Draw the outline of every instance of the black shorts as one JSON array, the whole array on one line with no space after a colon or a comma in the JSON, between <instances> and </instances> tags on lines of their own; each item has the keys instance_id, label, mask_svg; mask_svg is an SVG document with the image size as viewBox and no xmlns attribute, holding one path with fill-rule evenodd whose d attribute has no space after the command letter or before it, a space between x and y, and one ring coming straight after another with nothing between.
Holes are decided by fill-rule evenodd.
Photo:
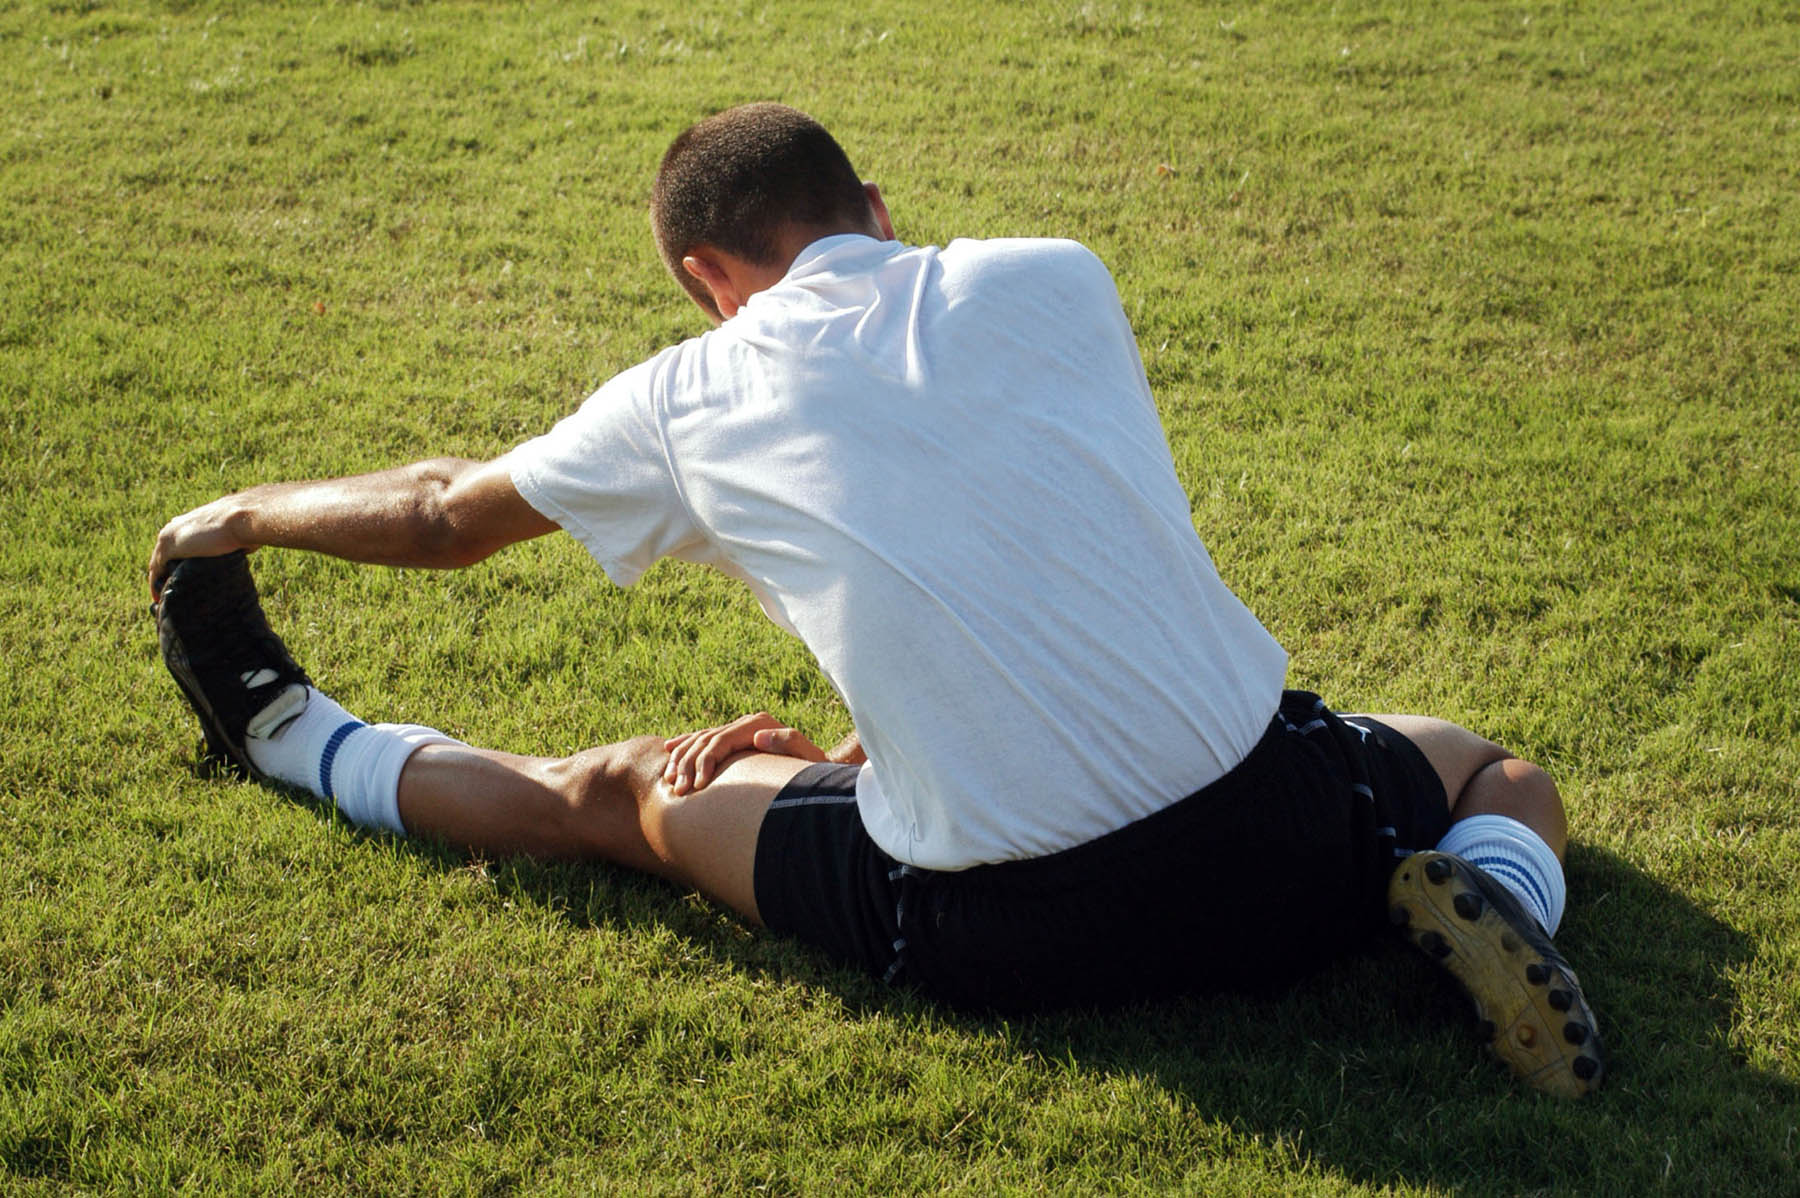
<instances>
[{"instance_id":1,"label":"black shorts","mask_svg":"<svg viewBox=\"0 0 1800 1198\"><path fill-rule=\"evenodd\" d=\"M818 764L802 770L774 801L760 830L754 869L756 899L764 922L880 978L964 1008L1012 1011L1112 1003L1178 992L1263 988L1284 984L1369 941L1384 921L1385 887L1397 859L1438 842L1450 822L1442 783L1417 747L1387 726L1366 717L1340 718L1311 693L1288 691L1262 740L1236 769L1196 793L1099 839L1049 856L947 872L898 863L874 844L864 829L854 798L857 767Z\"/></svg>"}]
</instances>

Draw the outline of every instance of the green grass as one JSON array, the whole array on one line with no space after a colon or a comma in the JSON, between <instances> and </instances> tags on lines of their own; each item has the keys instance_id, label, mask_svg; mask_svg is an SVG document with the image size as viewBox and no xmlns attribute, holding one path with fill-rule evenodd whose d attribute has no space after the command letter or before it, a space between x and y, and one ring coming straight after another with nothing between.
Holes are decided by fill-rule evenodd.
<instances>
[{"instance_id":1,"label":"green grass","mask_svg":"<svg viewBox=\"0 0 1800 1198\"><path fill-rule=\"evenodd\" d=\"M1800 278L1800 11L1787 4L801 3L339 5L0 3L0 1189L15 1192L208 1190L402 1192L1061 1190L1794 1193L1800 1185ZM1615 1050L1613 1083L1592 1102L1567 1107L1515 1090L1468 1043L1458 1006L1412 958L1392 951L1330 969L1294 992L1008 1024L956 1017L845 974L671 890L605 870L481 861L357 834L314 806L193 775L195 729L156 658L140 571L162 520L231 488L449 453L485 457L548 425L612 372L700 326L650 249L643 199L666 140L705 111L769 96L813 110L883 187L909 240L1040 233L1081 237L1110 261L1136 327L1198 525L1226 577L1293 653L1291 680L1351 709L1425 711L1465 721L1553 769L1572 809L1571 910L1561 941L1583 974ZM747 597L698 571L661 567L633 591L613 591L573 545L549 539L455 576L386 572L271 551L257 560L273 619L315 674L361 715L421 719L493 746L544 753L769 707L825 739L846 723L803 651L764 625Z\"/></svg>"}]
</instances>

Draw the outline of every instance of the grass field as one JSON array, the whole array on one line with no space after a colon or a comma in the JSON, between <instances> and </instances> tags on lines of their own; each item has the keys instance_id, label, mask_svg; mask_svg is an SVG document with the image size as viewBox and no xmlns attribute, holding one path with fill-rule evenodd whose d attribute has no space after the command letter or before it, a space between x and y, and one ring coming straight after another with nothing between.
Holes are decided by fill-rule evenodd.
<instances>
[{"instance_id":1,"label":"grass field","mask_svg":"<svg viewBox=\"0 0 1800 1198\"><path fill-rule=\"evenodd\" d=\"M1800 210L1800 9L1790 4L953 2L405 5L0 3L0 1192L828 1192L1182 1190L1204 1193L1800 1193ZM884 190L907 240L1042 233L1085 239L1110 262L1135 325L1198 526L1226 578L1293 653L1290 680L1350 709L1423 711L1464 721L1548 765L1570 802L1572 908L1560 940L1586 981L1615 1055L1610 1088L1577 1107L1519 1092L1477 1052L1457 1001L1398 949L1332 968L1291 993L1005 1023L952 1016L746 931L691 896L605 870L480 860L356 833L321 809L254 786L195 777L195 728L156 657L141 569L165 518L238 486L452 454L487 457L544 428L613 372L702 326L657 264L643 212L651 170L670 136L709 110L774 97L818 114ZM742 593L699 571L663 566L631 591L613 590L568 538L546 538L457 575L381 571L271 550L256 560L272 619L317 678L368 719L418 718L490 746L542 753L769 708L825 740L847 730L829 687Z\"/></svg>"}]
</instances>

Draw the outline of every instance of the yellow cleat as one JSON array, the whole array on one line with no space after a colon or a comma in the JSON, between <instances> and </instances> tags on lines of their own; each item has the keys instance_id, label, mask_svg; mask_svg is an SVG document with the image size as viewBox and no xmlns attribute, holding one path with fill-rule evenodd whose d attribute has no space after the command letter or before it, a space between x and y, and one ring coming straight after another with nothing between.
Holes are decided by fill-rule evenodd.
<instances>
[{"instance_id":1,"label":"yellow cleat","mask_svg":"<svg viewBox=\"0 0 1800 1198\"><path fill-rule=\"evenodd\" d=\"M1563 1097L1580 1097L1599 1087L1606 1070L1598 1024L1574 973L1545 932L1510 892L1483 870L1460 857L1440 852L1419 852L1400 863L1389 884L1390 918L1422 952L1450 973L1470 996L1476 1009L1478 1034L1513 1072L1534 1088Z\"/></svg>"}]
</instances>

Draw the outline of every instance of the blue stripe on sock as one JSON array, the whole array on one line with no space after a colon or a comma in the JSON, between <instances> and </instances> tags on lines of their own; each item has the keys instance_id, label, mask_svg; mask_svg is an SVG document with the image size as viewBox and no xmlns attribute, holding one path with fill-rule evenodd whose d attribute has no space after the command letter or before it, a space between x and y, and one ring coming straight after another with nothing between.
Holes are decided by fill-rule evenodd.
<instances>
[{"instance_id":1,"label":"blue stripe on sock","mask_svg":"<svg viewBox=\"0 0 1800 1198\"><path fill-rule=\"evenodd\" d=\"M325 798L336 801L331 782L332 767L336 756L343 742L353 732L366 726L363 722L352 719L339 726L329 737L322 753L320 764L320 791Z\"/></svg>"},{"instance_id":2,"label":"blue stripe on sock","mask_svg":"<svg viewBox=\"0 0 1800 1198\"><path fill-rule=\"evenodd\" d=\"M1518 883L1517 888L1525 890L1536 902L1535 916L1541 925L1547 927L1550 905L1547 897L1528 872L1517 863L1507 859L1491 857L1473 858L1468 861L1491 873L1504 874L1507 879Z\"/></svg>"}]
</instances>

